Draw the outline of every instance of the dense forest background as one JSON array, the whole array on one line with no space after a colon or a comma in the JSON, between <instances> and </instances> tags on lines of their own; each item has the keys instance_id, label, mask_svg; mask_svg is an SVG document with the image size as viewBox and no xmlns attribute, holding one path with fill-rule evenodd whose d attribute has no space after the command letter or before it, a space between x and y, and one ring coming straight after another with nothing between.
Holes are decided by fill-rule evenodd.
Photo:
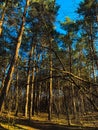
<instances>
[{"instance_id":1,"label":"dense forest background","mask_svg":"<svg viewBox=\"0 0 98 130\"><path fill-rule=\"evenodd\" d=\"M64 117L67 121L68 125L71 125L73 119L76 124L82 122L82 118L84 121L90 113L92 115L88 117L88 120L93 120L93 124L97 120L98 112L98 0L85 0L81 2L76 10L77 15L79 16L77 20L74 21L69 18L71 17L66 17L64 21L59 21L61 27L65 32L65 34L56 31L55 25L56 19L60 6L56 4L56 0L1 0L0 3L0 112L8 114L10 112L14 113L14 116L23 115L31 120L36 115L40 116L41 113L47 114L47 119L51 121L54 117L57 119L61 119ZM96 126L96 122L94 125Z\"/></svg>"}]
</instances>

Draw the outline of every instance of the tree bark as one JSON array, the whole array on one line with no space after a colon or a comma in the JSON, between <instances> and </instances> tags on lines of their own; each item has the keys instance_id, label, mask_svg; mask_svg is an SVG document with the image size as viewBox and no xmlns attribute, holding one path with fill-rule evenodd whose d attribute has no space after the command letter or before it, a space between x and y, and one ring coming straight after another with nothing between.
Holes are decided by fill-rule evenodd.
<instances>
[{"instance_id":1,"label":"tree bark","mask_svg":"<svg viewBox=\"0 0 98 130\"><path fill-rule=\"evenodd\" d=\"M34 83L35 75L34 77L35 69L34 67L32 70L32 79L31 92L31 96L30 109L30 118L29 116L30 120L33 114L33 105L34 93Z\"/></svg>"},{"instance_id":2,"label":"tree bark","mask_svg":"<svg viewBox=\"0 0 98 130\"><path fill-rule=\"evenodd\" d=\"M8 0L5 1L5 5L3 9L3 10L0 21L0 37L2 33L2 28L4 20L5 13L8 5Z\"/></svg>"},{"instance_id":3,"label":"tree bark","mask_svg":"<svg viewBox=\"0 0 98 130\"><path fill-rule=\"evenodd\" d=\"M73 113L74 113L74 117L77 118L77 112L76 112L76 99L75 99L75 89L72 83L69 83L70 88L71 87L71 91L72 91L72 93L70 92L70 94L72 94ZM69 41L68 47L69 46L69 72L72 73L72 48L71 48L71 42ZM69 35L69 34L68 34ZM69 36L68 37L69 37ZM69 91L70 91L70 90Z\"/></svg>"},{"instance_id":4,"label":"tree bark","mask_svg":"<svg viewBox=\"0 0 98 130\"><path fill-rule=\"evenodd\" d=\"M26 95L26 99L25 112L25 117L28 117L28 109L29 103L29 99L30 91L29 93L30 89L30 79L31 67L30 68L31 63L31 59L34 52L34 47L32 43L30 53L29 57L28 66L27 79L27 86ZM29 114L30 116L30 111ZM30 117L29 116L29 118L30 118Z\"/></svg>"},{"instance_id":5,"label":"tree bark","mask_svg":"<svg viewBox=\"0 0 98 130\"><path fill-rule=\"evenodd\" d=\"M36 90L35 92L36 81L35 77L36 71L36 67L35 69L36 63L35 61L36 57L36 47L34 45L34 51L35 49L34 54L34 59L33 64L34 66L32 70L32 80L31 93L31 97L30 110L30 116L34 115L32 116L34 116L35 112L35 107L36 101L35 103L36 98L35 94Z\"/></svg>"},{"instance_id":6,"label":"tree bark","mask_svg":"<svg viewBox=\"0 0 98 130\"><path fill-rule=\"evenodd\" d=\"M10 68L9 68L7 76L6 75L4 86L1 92L0 97L0 112L2 107L5 97L6 98L7 95L9 90L12 77L12 76L14 72L16 61L17 63L18 55L19 51L22 39L22 37L24 29L25 19L26 15L26 11L28 7L29 3L29 0L26 0L26 4L23 15L22 20L22 22L19 33L17 40L16 48L15 49L13 58L11 62Z\"/></svg>"},{"instance_id":7,"label":"tree bark","mask_svg":"<svg viewBox=\"0 0 98 130\"><path fill-rule=\"evenodd\" d=\"M50 40L50 49L49 58L50 62L49 60L50 64L50 79L49 92L49 107L48 120L51 120L52 114L52 55L51 50L52 46L52 42Z\"/></svg>"},{"instance_id":8,"label":"tree bark","mask_svg":"<svg viewBox=\"0 0 98 130\"><path fill-rule=\"evenodd\" d=\"M18 114L18 110L19 102L19 88L18 83L19 79L18 70L18 66L17 64L17 68L16 81L16 102L15 106L16 104L15 109L15 116L19 115Z\"/></svg>"}]
</instances>

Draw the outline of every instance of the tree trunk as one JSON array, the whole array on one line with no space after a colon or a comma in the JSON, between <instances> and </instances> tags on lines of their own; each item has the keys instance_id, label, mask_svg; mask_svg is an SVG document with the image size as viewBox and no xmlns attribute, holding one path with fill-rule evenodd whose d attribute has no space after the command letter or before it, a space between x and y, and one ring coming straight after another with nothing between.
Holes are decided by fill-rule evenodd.
<instances>
[{"instance_id":1,"label":"tree trunk","mask_svg":"<svg viewBox=\"0 0 98 130\"><path fill-rule=\"evenodd\" d=\"M51 120L52 112L52 55L51 50L52 44L50 40L50 52L49 56L50 64L50 80L49 93L49 107L48 120Z\"/></svg>"},{"instance_id":2,"label":"tree trunk","mask_svg":"<svg viewBox=\"0 0 98 130\"><path fill-rule=\"evenodd\" d=\"M34 92L34 81L35 77L34 76L35 70L33 66L32 73L32 79L31 92L31 96L30 109L30 116L29 118L30 120L33 114L33 104Z\"/></svg>"},{"instance_id":3,"label":"tree trunk","mask_svg":"<svg viewBox=\"0 0 98 130\"><path fill-rule=\"evenodd\" d=\"M29 91L30 91L30 79L31 67L30 68L31 63L31 59L34 52L34 48L33 44L32 44L29 57L28 66L27 79L27 86L26 95L26 99L25 112L25 117L28 117L28 113L29 99L29 95L31 95ZM29 114L30 116L30 112L29 110Z\"/></svg>"},{"instance_id":4,"label":"tree trunk","mask_svg":"<svg viewBox=\"0 0 98 130\"><path fill-rule=\"evenodd\" d=\"M76 104L75 93L75 89L72 83L69 83L69 85L71 88L72 93L70 92L72 95L72 99L73 109L74 117L76 118L77 117L76 112ZM71 42L69 40L69 72L72 73L72 53Z\"/></svg>"},{"instance_id":5,"label":"tree trunk","mask_svg":"<svg viewBox=\"0 0 98 130\"><path fill-rule=\"evenodd\" d=\"M58 119L60 115L60 86L59 79L57 79L57 88L59 92L58 103L58 108L56 109L58 109L57 113Z\"/></svg>"},{"instance_id":6,"label":"tree trunk","mask_svg":"<svg viewBox=\"0 0 98 130\"><path fill-rule=\"evenodd\" d=\"M5 5L3 9L3 10L0 21L0 35L1 37L3 23L4 22L4 18L5 14L8 4L8 0L5 1Z\"/></svg>"},{"instance_id":7,"label":"tree trunk","mask_svg":"<svg viewBox=\"0 0 98 130\"><path fill-rule=\"evenodd\" d=\"M80 94L80 100L81 98L80 102L81 100L80 104L81 102L81 106L80 113L83 114L84 114L85 111L84 106L84 95L82 94Z\"/></svg>"},{"instance_id":8,"label":"tree trunk","mask_svg":"<svg viewBox=\"0 0 98 130\"><path fill-rule=\"evenodd\" d=\"M29 0L27 0L26 3L26 4L23 15L22 20L22 22L19 33L17 40L17 42L14 54L13 58L11 62L10 68L9 68L7 76L6 75L4 86L1 92L0 97L0 112L2 107L4 100L4 99L7 95L8 94L8 90L9 90L12 77L12 75L13 75L16 62L17 62L18 56L19 51L22 39L23 31L24 31L24 27L26 12L27 8L29 4Z\"/></svg>"},{"instance_id":9,"label":"tree trunk","mask_svg":"<svg viewBox=\"0 0 98 130\"><path fill-rule=\"evenodd\" d=\"M65 90L64 97L65 103L66 115L68 123L68 126L72 125L71 124L70 116L69 109L69 102L67 100L67 96L65 95L68 95L68 91Z\"/></svg>"},{"instance_id":10,"label":"tree trunk","mask_svg":"<svg viewBox=\"0 0 98 130\"><path fill-rule=\"evenodd\" d=\"M17 69L16 80L16 102L15 106L16 104L15 109L15 116L19 115L18 114L18 110L19 102L19 88L18 83L19 79L18 72L18 67L17 65Z\"/></svg>"},{"instance_id":11,"label":"tree trunk","mask_svg":"<svg viewBox=\"0 0 98 130\"><path fill-rule=\"evenodd\" d=\"M35 69L36 63L35 61L36 57L36 47L34 46L35 51L34 52L34 59L33 64L34 66L32 70L32 83L31 94L31 98L30 111L31 115L30 113L31 117L33 115L34 117L35 111L36 97L36 93L35 95L36 91L34 90L36 90L35 86L36 88L36 81L35 77L36 73L36 67Z\"/></svg>"},{"instance_id":12,"label":"tree trunk","mask_svg":"<svg viewBox=\"0 0 98 130\"><path fill-rule=\"evenodd\" d=\"M36 113L38 116L39 110L39 83L37 83L36 89L37 87L36 96ZM39 70L38 69L37 67L37 74Z\"/></svg>"},{"instance_id":13,"label":"tree trunk","mask_svg":"<svg viewBox=\"0 0 98 130\"><path fill-rule=\"evenodd\" d=\"M75 89L73 85L72 86L72 92L73 104L73 113L76 120L77 116L76 105L75 93L74 89Z\"/></svg>"},{"instance_id":14,"label":"tree trunk","mask_svg":"<svg viewBox=\"0 0 98 130\"><path fill-rule=\"evenodd\" d=\"M96 0L96 20L98 23L98 0Z\"/></svg>"},{"instance_id":15,"label":"tree trunk","mask_svg":"<svg viewBox=\"0 0 98 130\"><path fill-rule=\"evenodd\" d=\"M28 111L29 99L29 95L30 83L29 85L30 81L30 73L28 71L27 84L26 96L26 100L25 111L25 116L27 119L28 115Z\"/></svg>"},{"instance_id":16,"label":"tree trunk","mask_svg":"<svg viewBox=\"0 0 98 130\"><path fill-rule=\"evenodd\" d=\"M37 91L36 96L37 94L36 99L36 113L38 116L39 110L39 96L40 90L39 83L37 83L37 87L36 85L37 89ZM36 55L37 62L39 63L40 57L40 53ZM39 67L37 65L36 70L37 76L39 72Z\"/></svg>"}]
</instances>

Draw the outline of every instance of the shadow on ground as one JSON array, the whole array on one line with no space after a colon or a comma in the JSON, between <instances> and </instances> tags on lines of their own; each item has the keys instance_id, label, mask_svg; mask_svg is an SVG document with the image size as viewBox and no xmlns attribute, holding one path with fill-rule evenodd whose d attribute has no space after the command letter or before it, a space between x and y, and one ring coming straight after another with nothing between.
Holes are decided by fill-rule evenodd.
<instances>
[{"instance_id":1,"label":"shadow on ground","mask_svg":"<svg viewBox=\"0 0 98 130\"><path fill-rule=\"evenodd\" d=\"M78 126L68 126L64 125L54 124L50 122L48 123L49 122L36 121L24 119L15 119L15 121L14 125L19 124L20 125L29 126L36 129L43 130L98 130L98 126L97 128L93 127L84 127L80 126L82 127ZM4 118L0 119L0 122L5 123L7 123L8 119L2 119ZM0 130L7 130L5 129L0 126ZM10 122L14 120L13 119L11 120L10 121ZM21 129L20 127L19 129Z\"/></svg>"},{"instance_id":2,"label":"shadow on ground","mask_svg":"<svg viewBox=\"0 0 98 130\"><path fill-rule=\"evenodd\" d=\"M8 130L6 129L0 125L0 130Z\"/></svg>"},{"instance_id":3,"label":"shadow on ground","mask_svg":"<svg viewBox=\"0 0 98 130\"><path fill-rule=\"evenodd\" d=\"M24 125L29 126L36 129L45 130L98 130L98 128L97 128L93 127L95 128L91 127L87 127L73 126L69 126L56 124L44 122L40 121L42 122L38 121L36 121L30 120L32 121L21 119L23 120L18 121L20 120L16 120L16 124Z\"/></svg>"}]
</instances>

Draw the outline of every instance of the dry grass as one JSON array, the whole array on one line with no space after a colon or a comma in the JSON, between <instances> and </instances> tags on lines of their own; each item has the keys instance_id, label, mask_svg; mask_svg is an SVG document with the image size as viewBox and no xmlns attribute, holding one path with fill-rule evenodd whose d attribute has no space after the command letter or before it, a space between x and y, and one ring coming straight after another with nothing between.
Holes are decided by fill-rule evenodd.
<instances>
[{"instance_id":1,"label":"dry grass","mask_svg":"<svg viewBox=\"0 0 98 130\"><path fill-rule=\"evenodd\" d=\"M71 115L70 119L71 117L71 127L68 126L68 123L65 116L64 115L60 115L60 118L57 118L53 113L52 118L52 120L50 121L48 121L48 115L45 113L41 113L32 117L31 121L30 121L20 114L19 115L18 117L15 117L13 113L9 114L6 114L6 113L0 116L0 130L41 130L39 129L43 130L47 130L51 129L52 130L52 128L56 128L56 129L60 127L62 127L59 129L73 130L71 129L78 130L82 128L83 128L83 130L87 129L88 130L93 130L94 127L94 130L98 130L98 113L94 114L91 115L91 114L86 115L82 116L79 118L81 120L75 120ZM76 128L78 129L73 129Z\"/></svg>"},{"instance_id":2,"label":"dry grass","mask_svg":"<svg viewBox=\"0 0 98 130\"><path fill-rule=\"evenodd\" d=\"M28 126L16 124L17 125L13 126L9 124L7 124L1 123L1 125L0 123L1 127L8 130L38 130L40 129L36 129ZM4 129L2 129L2 130L3 130Z\"/></svg>"}]
</instances>

